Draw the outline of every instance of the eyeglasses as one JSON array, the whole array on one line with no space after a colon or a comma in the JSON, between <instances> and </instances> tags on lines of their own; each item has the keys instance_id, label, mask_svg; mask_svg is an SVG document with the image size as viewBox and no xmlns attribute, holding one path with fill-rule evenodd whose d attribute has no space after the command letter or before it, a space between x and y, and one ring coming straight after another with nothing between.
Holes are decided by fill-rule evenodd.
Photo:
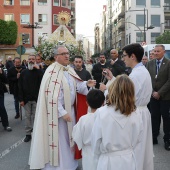
<instances>
[{"instance_id":1,"label":"eyeglasses","mask_svg":"<svg viewBox=\"0 0 170 170\"><path fill-rule=\"evenodd\" d=\"M129 56L126 54L122 54L122 58L123 57Z\"/></svg>"},{"instance_id":2,"label":"eyeglasses","mask_svg":"<svg viewBox=\"0 0 170 170\"><path fill-rule=\"evenodd\" d=\"M55 55L60 55L65 56L66 55L70 55L70 53L66 52L64 53L57 54Z\"/></svg>"}]
</instances>

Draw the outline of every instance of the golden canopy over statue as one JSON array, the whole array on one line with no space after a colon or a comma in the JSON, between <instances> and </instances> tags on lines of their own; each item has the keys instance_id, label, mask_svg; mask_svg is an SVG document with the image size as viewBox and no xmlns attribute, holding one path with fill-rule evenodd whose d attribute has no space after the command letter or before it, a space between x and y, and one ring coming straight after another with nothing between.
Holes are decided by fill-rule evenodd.
<instances>
[{"instance_id":1,"label":"golden canopy over statue","mask_svg":"<svg viewBox=\"0 0 170 170\"><path fill-rule=\"evenodd\" d=\"M70 14L66 11L61 11L63 12L59 12L58 16L57 14L57 19L60 25L68 25L68 23L69 23L71 18Z\"/></svg>"},{"instance_id":2,"label":"golden canopy over statue","mask_svg":"<svg viewBox=\"0 0 170 170\"><path fill-rule=\"evenodd\" d=\"M76 46L78 45L76 40L73 35L72 35L70 31L66 26L70 21L71 17L69 13L66 11L62 11L61 13L60 11L58 15L57 13L57 19L60 25L50 36L49 34L47 41L51 43L63 44L70 45L76 45Z\"/></svg>"}]
</instances>

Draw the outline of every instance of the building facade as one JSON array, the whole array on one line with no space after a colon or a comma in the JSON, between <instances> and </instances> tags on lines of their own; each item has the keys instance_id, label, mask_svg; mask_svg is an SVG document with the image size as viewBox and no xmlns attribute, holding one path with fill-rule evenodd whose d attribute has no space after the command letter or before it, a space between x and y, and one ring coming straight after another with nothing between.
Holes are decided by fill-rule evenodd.
<instances>
[{"instance_id":1,"label":"building facade","mask_svg":"<svg viewBox=\"0 0 170 170\"><path fill-rule=\"evenodd\" d=\"M24 46L27 48L31 48L32 46L32 30L30 29L23 28L23 26L29 22L29 23L33 22L33 0L0 0L0 19L7 21L13 20L14 22L15 20L18 26L18 34L16 44L12 45L0 45L0 58L4 60L10 55L14 58L14 57L20 55L18 54L17 54L16 50L20 43L20 35L21 37L23 33L25 33L24 38L25 38L25 42Z\"/></svg>"},{"instance_id":2,"label":"building facade","mask_svg":"<svg viewBox=\"0 0 170 170\"><path fill-rule=\"evenodd\" d=\"M101 52L100 45L100 30L99 23L96 23L95 26L94 30L95 36L94 49L94 53L100 53Z\"/></svg>"},{"instance_id":3,"label":"building facade","mask_svg":"<svg viewBox=\"0 0 170 170\"><path fill-rule=\"evenodd\" d=\"M23 46L27 49L26 52L26 57L29 53L34 51L34 46L38 45L40 39L44 41L47 37L49 35L53 32L58 28L59 24L57 20L57 14L63 11L67 11L70 15L71 16L71 20L67 27L73 35L74 37L76 32L75 28L76 24L76 19L75 21L76 16L75 12L76 0L0 0L0 19L5 20L7 21L12 20L16 22L18 26L18 37L16 43L13 45L0 45L0 58L6 59L7 55L11 55L13 58L19 55L16 52L16 48L22 43L20 39L24 39L25 44L24 42Z\"/></svg>"},{"instance_id":4,"label":"building facade","mask_svg":"<svg viewBox=\"0 0 170 170\"><path fill-rule=\"evenodd\" d=\"M155 44L157 37L165 31L170 30L170 0L113 0L106 0L107 9L105 13L105 18L100 25L100 31L101 29L100 35L106 34L106 42L105 49L113 48L120 49L124 46L128 44L137 42L143 44ZM102 35L99 40L103 45L103 40ZM104 31L103 26L105 21L105 29ZM102 46L103 51L104 46Z\"/></svg>"}]
</instances>

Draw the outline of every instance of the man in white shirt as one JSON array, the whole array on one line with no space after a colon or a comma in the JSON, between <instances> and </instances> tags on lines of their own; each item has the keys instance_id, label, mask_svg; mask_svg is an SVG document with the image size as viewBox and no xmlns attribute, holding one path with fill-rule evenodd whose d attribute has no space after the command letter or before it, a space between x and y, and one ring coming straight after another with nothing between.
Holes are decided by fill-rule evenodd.
<instances>
[{"instance_id":1,"label":"man in white shirt","mask_svg":"<svg viewBox=\"0 0 170 170\"><path fill-rule=\"evenodd\" d=\"M138 43L134 43L126 46L122 49L123 53L123 58L125 63L127 67L131 67L132 68L132 72L129 76L130 78L133 82L135 87L135 91L136 105L140 110L144 129L143 128L142 146L138 146L138 147L135 152L137 157L137 162L141 170L153 170L153 152L152 135L151 122L151 118L150 113L147 107L148 102L149 104L151 94L152 92L152 86L151 79L150 75L148 71L142 63L141 61L144 54L144 50L142 46Z\"/></svg>"},{"instance_id":2,"label":"man in white shirt","mask_svg":"<svg viewBox=\"0 0 170 170\"><path fill-rule=\"evenodd\" d=\"M148 102L149 103L152 91L152 86L151 79L150 75L148 71L142 63L142 58L144 54L144 50L142 46L138 43L134 43L126 46L122 49L123 51L123 59L127 67L131 67L132 71L129 76L132 81L133 81L135 88L135 97L136 101L135 103L138 108L140 111L144 129L143 130L143 134L142 138L141 145L138 145L135 150L135 155L136 153L138 167L140 167L140 170L153 170L153 152L152 135L151 118L150 113L147 107ZM111 79L111 72L107 69L108 74L105 76L110 79ZM102 84L101 84L100 88L103 92L106 88L107 87ZM114 76L113 79L115 79Z\"/></svg>"}]
</instances>

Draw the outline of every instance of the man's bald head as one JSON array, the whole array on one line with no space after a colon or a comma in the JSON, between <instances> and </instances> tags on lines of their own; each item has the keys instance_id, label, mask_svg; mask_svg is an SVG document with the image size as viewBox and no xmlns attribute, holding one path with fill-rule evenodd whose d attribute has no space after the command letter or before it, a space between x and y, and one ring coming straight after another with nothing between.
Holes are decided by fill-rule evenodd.
<instances>
[{"instance_id":1,"label":"man's bald head","mask_svg":"<svg viewBox=\"0 0 170 170\"><path fill-rule=\"evenodd\" d=\"M114 61L115 60L118 58L118 51L116 49L112 49L110 52L111 57Z\"/></svg>"}]
</instances>

